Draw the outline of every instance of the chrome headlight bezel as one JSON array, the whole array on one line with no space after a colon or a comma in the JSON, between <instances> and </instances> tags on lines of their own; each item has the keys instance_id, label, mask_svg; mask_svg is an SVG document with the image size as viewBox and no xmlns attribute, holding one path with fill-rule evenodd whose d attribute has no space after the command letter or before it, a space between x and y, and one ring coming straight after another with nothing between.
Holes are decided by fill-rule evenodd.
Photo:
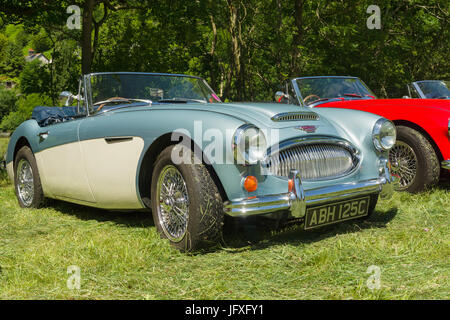
<instances>
[{"instance_id":1,"label":"chrome headlight bezel","mask_svg":"<svg viewBox=\"0 0 450 320\"><path fill-rule=\"evenodd\" d=\"M397 135L396 130L394 123L387 119L381 117L375 124L373 128L372 134L372 138L374 146L378 151L382 152L390 150L395 144Z\"/></svg>"},{"instance_id":2,"label":"chrome headlight bezel","mask_svg":"<svg viewBox=\"0 0 450 320\"><path fill-rule=\"evenodd\" d=\"M254 125L250 124L244 124L238 128L234 134L233 138L232 147L234 158L237 164L249 165L256 164L264 159L266 155L267 147L267 141L265 136L262 130ZM251 148L250 144L246 144L245 138L248 138L248 140L252 140L257 139L258 144L257 149Z\"/></svg>"}]
</instances>

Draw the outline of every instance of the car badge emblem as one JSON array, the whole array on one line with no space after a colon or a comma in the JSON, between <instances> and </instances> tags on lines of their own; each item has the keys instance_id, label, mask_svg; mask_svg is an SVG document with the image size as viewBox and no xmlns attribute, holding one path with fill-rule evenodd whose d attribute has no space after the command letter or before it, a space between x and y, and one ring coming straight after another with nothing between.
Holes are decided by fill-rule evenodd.
<instances>
[{"instance_id":1,"label":"car badge emblem","mask_svg":"<svg viewBox=\"0 0 450 320\"><path fill-rule=\"evenodd\" d=\"M300 126L295 128L303 131L307 133L315 133L317 129L317 126L309 125L305 126Z\"/></svg>"}]
</instances>

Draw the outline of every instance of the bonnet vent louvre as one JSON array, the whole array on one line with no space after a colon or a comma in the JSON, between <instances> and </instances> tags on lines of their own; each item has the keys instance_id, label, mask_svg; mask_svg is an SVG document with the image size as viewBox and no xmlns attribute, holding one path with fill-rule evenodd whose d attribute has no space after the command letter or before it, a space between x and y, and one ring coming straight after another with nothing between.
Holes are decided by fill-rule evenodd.
<instances>
[{"instance_id":1,"label":"bonnet vent louvre","mask_svg":"<svg viewBox=\"0 0 450 320\"><path fill-rule=\"evenodd\" d=\"M291 121L312 121L319 120L319 115L313 112L293 112L289 113L282 113L278 114L273 117L272 116L272 121L278 122Z\"/></svg>"}]
</instances>

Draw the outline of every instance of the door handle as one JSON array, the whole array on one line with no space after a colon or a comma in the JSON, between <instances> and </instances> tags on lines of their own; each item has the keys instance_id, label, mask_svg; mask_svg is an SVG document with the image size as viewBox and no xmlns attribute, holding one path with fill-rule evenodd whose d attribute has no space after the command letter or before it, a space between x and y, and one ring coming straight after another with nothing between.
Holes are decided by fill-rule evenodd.
<instances>
[{"instance_id":1,"label":"door handle","mask_svg":"<svg viewBox=\"0 0 450 320\"><path fill-rule=\"evenodd\" d=\"M48 138L49 132L50 131L45 131L47 132L40 132L37 136L42 139L44 140Z\"/></svg>"},{"instance_id":2,"label":"door handle","mask_svg":"<svg viewBox=\"0 0 450 320\"><path fill-rule=\"evenodd\" d=\"M133 137L128 136L124 136L122 137L105 137L104 140L109 144L116 143L125 142L133 140Z\"/></svg>"}]
</instances>

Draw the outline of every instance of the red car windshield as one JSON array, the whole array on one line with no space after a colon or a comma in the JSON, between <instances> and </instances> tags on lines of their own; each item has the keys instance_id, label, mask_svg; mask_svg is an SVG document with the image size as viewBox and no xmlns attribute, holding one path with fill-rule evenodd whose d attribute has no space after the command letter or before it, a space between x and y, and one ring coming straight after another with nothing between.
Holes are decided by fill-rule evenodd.
<instances>
[{"instance_id":1,"label":"red car windshield","mask_svg":"<svg viewBox=\"0 0 450 320\"><path fill-rule=\"evenodd\" d=\"M308 105L321 101L337 98L376 98L374 94L360 79L356 78L334 77L318 77L316 78L302 78L296 80L299 89L304 103Z\"/></svg>"},{"instance_id":2,"label":"red car windshield","mask_svg":"<svg viewBox=\"0 0 450 320\"><path fill-rule=\"evenodd\" d=\"M450 86L450 82L444 81L420 81L422 82L417 82L417 84L422 91L426 98L433 99L446 99L450 98L450 92L449 88Z\"/></svg>"}]
</instances>

